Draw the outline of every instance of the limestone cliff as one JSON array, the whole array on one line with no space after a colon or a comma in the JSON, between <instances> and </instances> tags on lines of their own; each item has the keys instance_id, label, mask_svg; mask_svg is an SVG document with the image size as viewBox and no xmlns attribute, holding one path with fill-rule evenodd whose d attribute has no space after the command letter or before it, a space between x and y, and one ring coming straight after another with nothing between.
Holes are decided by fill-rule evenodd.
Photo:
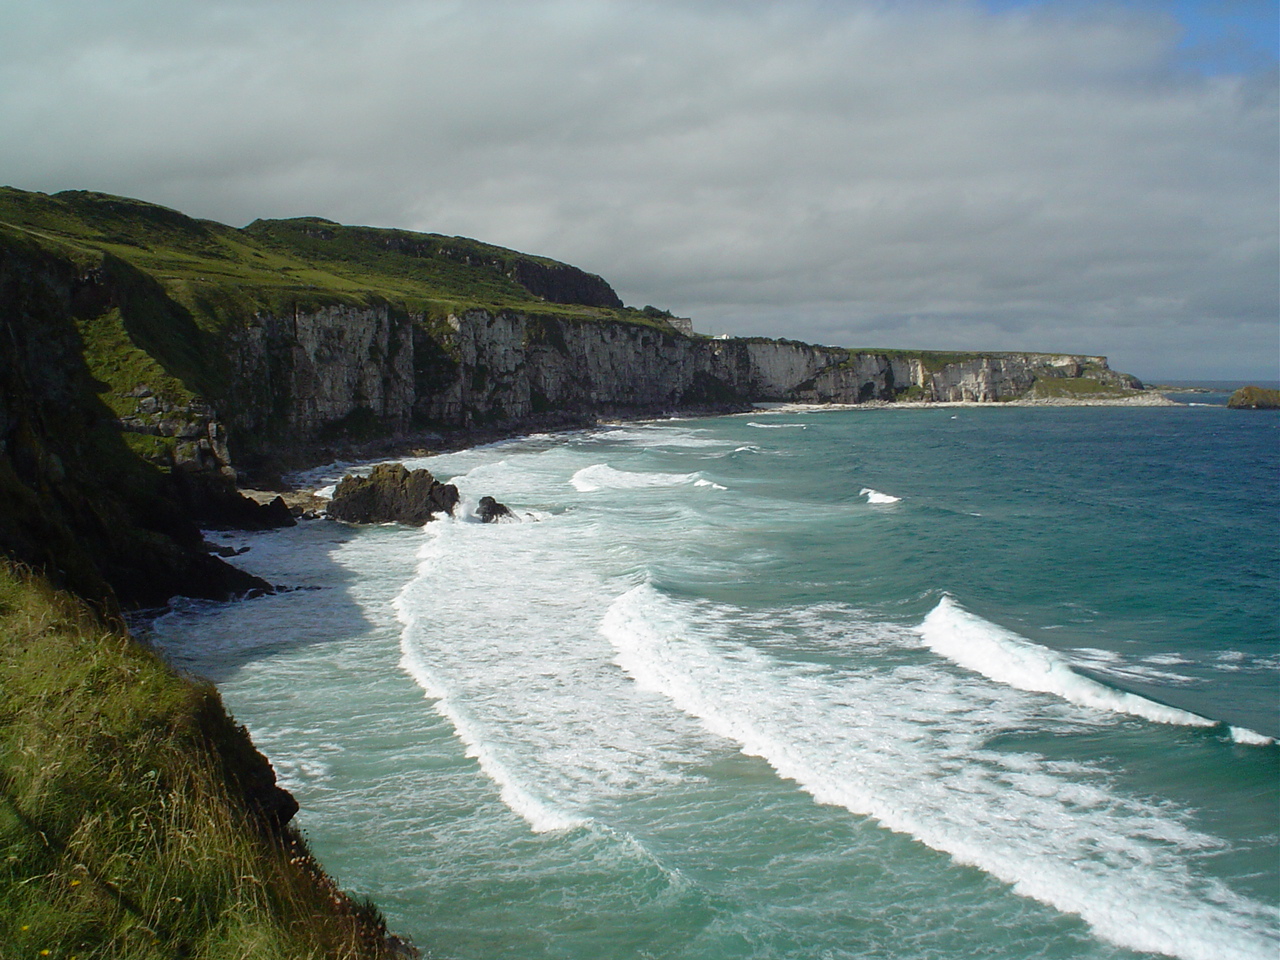
<instances>
[{"instance_id":1,"label":"limestone cliff","mask_svg":"<svg viewBox=\"0 0 1280 960\"><path fill-rule=\"evenodd\" d=\"M100 395L132 448L181 482L191 504L208 504L208 491L229 483L238 468L256 470L335 439L371 439L433 429L518 424L550 414L583 418L689 409L733 409L755 401L864 403L902 400L994 402L1023 397L1129 395L1142 385L1109 369L1103 357L1046 354L852 350L771 339L708 339L678 328L665 310L624 308L606 281L575 267L462 238L338 224L314 218L255 222L242 231L136 201L83 192L48 196L0 189L0 216L14 241L41 248L50 260L78 259L86 304L62 308L78 327L89 372L105 386Z\"/></svg>"}]
</instances>

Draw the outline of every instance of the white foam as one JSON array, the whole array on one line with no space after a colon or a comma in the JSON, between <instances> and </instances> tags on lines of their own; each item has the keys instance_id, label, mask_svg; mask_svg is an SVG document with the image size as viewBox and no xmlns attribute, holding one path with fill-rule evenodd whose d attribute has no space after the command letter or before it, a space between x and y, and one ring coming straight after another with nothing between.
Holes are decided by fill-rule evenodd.
<instances>
[{"instance_id":1,"label":"white foam","mask_svg":"<svg viewBox=\"0 0 1280 960\"><path fill-rule=\"evenodd\" d=\"M632 443L646 447L688 449L721 448L728 446L730 441L724 439L705 436L706 431L696 430L683 433L674 432L670 427L647 427L649 428L631 429L617 428L596 432L589 435L593 438L616 442Z\"/></svg>"},{"instance_id":2,"label":"white foam","mask_svg":"<svg viewBox=\"0 0 1280 960\"><path fill-rule=\"evenodd\" d=\"M750 427L764 429L786 429L790 428L797 429L807 429L807 424L799 423L788 423L770 424L755 422L751 421L746 424Z\"/></svg>"},{"instance_id":3,"label":"white foam","mask_svg":"<svg viewBox=\"0 0 1280 960\"><path fill-rule=\"evenodd\" d=\"M432 673L421 656L415 653L411 645L405 645L401 665L434 703L435 708L453 727L458 737L466 747L466 755L477 760L482 771L498 785L501 799L514 812L523 818L534 832L542 833L574 829L585 825L589 820L557 809L520 782L499 755L499 750L487 742L480 724L467 715L466 711ZM410 615L405 626L413 627L413 619Z\"/></svg>"},{"instance_id":4,"label":"white foam","mask_svg":"<svg viewBox=\"0 0 1280 960\"><path fill-rule=\"evenodd\" d=\"M617 662L642 688L662 694L716 734L737 743L744 753L760 757L819 801L866 816L1010 884L1013 891L1082 917L1101 937L1126 947L1193 960L1274 957L1276 945L1269 908L1238 896L1216 880L1196 874L1189 865L1196 854L1223 846L1220 841L1190 829L1177 812L1157 803L1121 796L1109 787L1106 772L1077 764L1053 764L1034 754L987 748L989 738L1031 725L1044 729L1048 715L1037 697L924 664L841 670L787 662L732 639L736 611L726 606L673 601L644 584L614 601L600 627L617 652Z\"/></svg>"},{"instance_id":5,"label":"white foam","mask_svg":"<svg viewBox=\"0 0 1280 960\"><path fill-rule=\"evenodd\" d=\"M919 627L921 637L930 649L965 668L1022 690L1053 694L1073 703L1090 708L1134 715L1160 723L1201 727L1216 726L1216 721L1127 692L1114 689L1076 672L1062 654L1010 632L967 611L945 594Z\"/></svg>"},{"instance_id":6,"label":"white foam","mask_svg":"<svg viewBox=\"0 0 1280 960\"><path fill-rule=\"evenodd\" d=\"M900 502L901 498L880 492L870 488L863 488L859 491L859 495L866 496L868 504L874 504L885 505Z\"/></svg>"},{"instance_id":7,"label":"white foam","mask_svg":"<svg viewBox=\"0 0 1280 960\"><path fill-rule=\"evenodd\" d=\"M482 527L450 518L425 527L417 574L396 597L395 608L402 625L402 666L422 688L499 791L502 801L539 833L587 826L594 831L617 825L597 818L597 810L614 811L619 798L631 799L668 788L696 727L675 711L658 711L612 664L612 649L595 632L612 592L600 574L598 546L591 527L573 514L562 514L541 523Z\"/></svg>"},{"instance_id":8,"label":"white foam","mask_svg":"<svg viewBox=\"0 0 1280 960\"><path fill-rule=\"evenodd\" d=\"M1229 730L1232 740L1239 744L1259 746L1268 746L1276 742L1274 738L1256 732L1248 728L1231 726Z\"/></svg>"},{"instance_id":9,"label":"white foam","mask_svg":"<svg viewBox=\"0 0 1280 960\"><path fill-rule=\"evenodd\" d=\"M608 489L640 489L652 487L672 487L684 485L710 486L726 489L707 480L698 473L679 474L634 472L618 470L606 464L596 464L581 469L574 473L570 480L571 485L580 492L593 492Z\"/></svg>"}]
</instances>

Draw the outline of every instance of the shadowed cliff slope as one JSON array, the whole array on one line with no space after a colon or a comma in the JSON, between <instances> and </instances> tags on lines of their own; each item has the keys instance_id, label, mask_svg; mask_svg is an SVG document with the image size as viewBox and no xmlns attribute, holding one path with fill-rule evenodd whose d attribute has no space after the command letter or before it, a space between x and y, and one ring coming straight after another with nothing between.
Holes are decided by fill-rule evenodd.
<instances>
[{"instance_id":1,"label":"shadowed cliff slope","mask_svg":"<svg viewBox=\"0 0 1280 960\"><path fill-rule=\"evenodd\" d=\"M119 313L137 286L147 287L148 280L121 262L99 257L81 258L74 250L55 250L0 229L0 431L0 551L46 572L54 581L112 608L117 597L128 605L159 605L177 593L218 599L268 585L207 555L198 529L186 513L165 472L128 443L114 411L102 397L111 387L95 378L88 363L94 352L81 328ZM148 374L160 374L158 363L133 357Z\"/></svg>"}]
</instances>

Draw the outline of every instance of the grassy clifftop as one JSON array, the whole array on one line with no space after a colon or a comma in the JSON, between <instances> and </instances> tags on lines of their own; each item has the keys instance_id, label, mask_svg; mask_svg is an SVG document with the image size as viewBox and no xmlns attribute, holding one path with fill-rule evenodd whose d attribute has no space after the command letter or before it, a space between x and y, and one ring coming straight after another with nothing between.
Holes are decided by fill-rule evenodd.
<instances>
[{"instance_id":1,"label":"grassy clifftop","mask_svg":"<svg viewBox=\"0 0 1280 960\"><path fill-rule=\"evenodd\" d=\"M294 807L242 730L229 720L213 687L177 677L156 657L82 604L7 563L0 563L0 955L5 957L114 958L121 960L248 958L295 960L311 958L377 958L394 955L376 908L343 896L317 866L297 834L283 823Z\"/></svg>"},{"instance_id":2,"label":"grassy clifftop","mask_svg":"<svg viewBox=\"0 0 1280 960\"><path fill-rule=\"evenodd\" d=\"M343 226L323 219L259 220L243 229L194 218L151 203L86 191L66 191L52 196L0 187L0 221L39 238L119 258L155 278L204 330L213 330L246 312L289 312L339 304L363 305L379 299L434 318L471 309L517 309L554 315L644 321L644 313L625 309L605 280L568 265L468 239L398 230Z\"/></svg>"}]
</instances>

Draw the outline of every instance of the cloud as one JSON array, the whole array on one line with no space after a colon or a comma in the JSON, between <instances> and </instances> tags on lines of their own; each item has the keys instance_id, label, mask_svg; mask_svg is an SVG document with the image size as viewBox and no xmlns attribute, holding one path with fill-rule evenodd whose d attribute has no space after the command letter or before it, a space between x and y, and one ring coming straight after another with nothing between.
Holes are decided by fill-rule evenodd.
<instances>
[{"instance_id":1,"label":"cloud","mask_svg":"<svg viewBox=\"0 0 1280 960\"><path fill-rule=\"evenodd\" d=\"M1179 60L1180 28L1169 17L1142 7L1049 3L995 13L970 2L627 2L623 0L320 3L286 0L169 5L49 1L9 11L0 48L0 169L13 185L30 189L93 188L134 195L226 222L302 214L469 236L566 260L607 276L628 303L665 305L716 332L758 333L853 345L1109 352L1115 365L1148 376L1277 376L1277 76L1274 68L1206 75Z\"/></svg>"}]
</instances>

